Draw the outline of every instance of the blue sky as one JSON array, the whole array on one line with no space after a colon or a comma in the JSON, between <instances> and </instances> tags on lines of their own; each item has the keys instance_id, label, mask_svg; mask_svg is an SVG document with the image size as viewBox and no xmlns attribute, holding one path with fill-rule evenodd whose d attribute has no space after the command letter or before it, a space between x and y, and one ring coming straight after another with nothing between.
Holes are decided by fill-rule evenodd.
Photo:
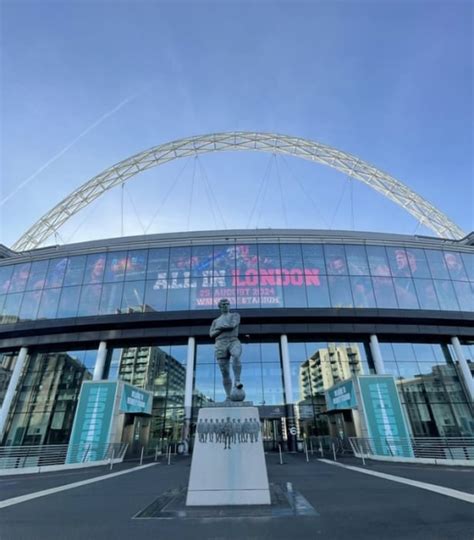
<instances>
[{"instance_id":1,"label":"blue sky","mask_svg":"<svg viewBox=\"0 0 474 540\"><path fill-rule=\"evenodd\" d=\"M229 2L75 1L34 2L2 0L1 111L1 200L8 199L0 208L0 242L10 246L30 225L77 187L112 164L149 147L185 136L231 130L269 131L304 137L350 152L394 176L436 205L467 232L474 230L473 145L473 9L471 1L353 1L287 2L266 0ZM121 235L121 202L123 194L124 234L224 227L205 192L204 173L208 179L229 228L247 227L259 186L269 168L267 196L258 205L250 226L332 228L433 234L408 214L367 187L325 166L260 154L227 153L162 166L131 179L124 190L113 189L67 223L50 242L74 241ZM278 185L282 180L283 202ZM299 188L301 182L310 198ZM174 184L166 203L162 202Z\"/></svg>"}]
</instances>

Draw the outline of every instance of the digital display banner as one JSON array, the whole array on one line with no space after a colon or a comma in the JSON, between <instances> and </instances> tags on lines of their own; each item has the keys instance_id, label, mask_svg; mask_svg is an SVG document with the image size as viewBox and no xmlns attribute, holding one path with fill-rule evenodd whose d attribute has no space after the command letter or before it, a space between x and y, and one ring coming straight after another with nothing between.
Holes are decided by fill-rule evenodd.
<instances>
[{"instance_id":1,"label":"digital display banner","mask_svg":"<svg viewBox=\"0 0 474 540\"><path fill-rule=\"evenodd\" d=\"M357 402L354 390L354 385L352 380L349 380L335 385L326 391L326 402L328 411L350 409L357 408Z\"/></svg>"},{"instance_id":2,"label":"digital display banner","mask_svg":"<svg viewBox=\"0 0 474 540\"><path fill-rule=\"evenodd\" d=\"M135 387L126 383L122 383L123 385L119 408L119 412L127 413L144 414L151 415L152 409L153 395L152 393Z\"/></svg>"},{"instance_id":3,"label":"digital display banner","mask_svg":"<svg viewBox=\"0 0 474 540\"><path fill-rule=\"evenodd\" d=\"M358 376L358 382L367 428L375 455L413 457L413 453L408 440L410 436L401 405L394 377L381 375L374 375L370 376Z\"/></svg>"},{"instance_id":4,"label":"digital display banner","mask_svg":"<svg viewBox=\"0 0 474 540\"><path fill-rule=\"evenodd\" d=\"M70 439L66 463L79 463L104 459L114 413L114 404L117 387L117 382L84 382L81 389Z\"/></svg>"}]
</instances>

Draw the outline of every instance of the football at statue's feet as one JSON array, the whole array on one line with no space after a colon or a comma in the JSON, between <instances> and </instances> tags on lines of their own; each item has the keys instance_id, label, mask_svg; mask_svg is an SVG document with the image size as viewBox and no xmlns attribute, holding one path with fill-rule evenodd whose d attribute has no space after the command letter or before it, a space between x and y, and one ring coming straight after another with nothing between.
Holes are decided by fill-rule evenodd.
<instances>
[{"instance_id":1,"label":"football at statue's feet","mask_svg":"<svg viewBox=\"0 0 474 540\"><path fill-rule=\"evenodd\" d=\"M240 384L240 389L236 386L234 386L231 392L230 396L232 401L244 401L245 397L245 392L243 388L243 385Z\"/></svg>"}]
</instances>

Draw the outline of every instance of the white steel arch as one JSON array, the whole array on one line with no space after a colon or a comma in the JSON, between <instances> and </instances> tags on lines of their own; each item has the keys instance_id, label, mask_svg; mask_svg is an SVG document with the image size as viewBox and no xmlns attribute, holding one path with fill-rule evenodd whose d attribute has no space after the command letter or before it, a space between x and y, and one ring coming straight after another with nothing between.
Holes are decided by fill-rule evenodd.
<instances>
[{"instance_id":1,"label":"white steel arch","mask_svg":"<svg viewBox=\"0 0 474 540\"><path fill-rule=\"evenodd\" d=\"M420 222L430 228L440 237L458 239L465 236L464 232L444 214L401 182L371 165L352 155L329 146L301 138L271 133L247 132L230 132L195 136L174 141L159 145L130 157L108 168L82 185L50 210L25 232L13 245L12 249L21 251L37 247L75 214L108 190L143 171L176 159L212 152L233 151L252 151L278 153L301 158L326 165L365 183L402 207Z\"/></svg>"}]
</instances>

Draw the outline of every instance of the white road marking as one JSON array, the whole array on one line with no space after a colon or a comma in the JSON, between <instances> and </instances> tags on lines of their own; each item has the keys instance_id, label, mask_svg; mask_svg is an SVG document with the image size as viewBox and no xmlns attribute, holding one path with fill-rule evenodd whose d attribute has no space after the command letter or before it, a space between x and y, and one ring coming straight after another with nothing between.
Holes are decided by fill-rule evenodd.
<instances>
[{"instance_id":1,"label":"white road marking","mask_svg":"<svg viewBox=\"0 0 474 540\"><path fill-rule=\"evenodd\" d=\"M318 460L326 464L335 465L347 469L373 476L423 489L474 504L474 495L461 491L433 484L422 482L388 474L347 465L324 459L320 459Z\"/></svg>"},{"instance_id":2,"label":"white road marking","mask_svg":"<svg viewBox=\"0 0 474 540\"><path fill-rule=\"evenodd\" d=\"M152 463L121 471L88 479L39 491L16 497L0 501L0 509L19 504L31 500L56 493L72 489L86 485L116 477L150 467L156 465L156 463Z\"/></svg>"}]
</instances>

